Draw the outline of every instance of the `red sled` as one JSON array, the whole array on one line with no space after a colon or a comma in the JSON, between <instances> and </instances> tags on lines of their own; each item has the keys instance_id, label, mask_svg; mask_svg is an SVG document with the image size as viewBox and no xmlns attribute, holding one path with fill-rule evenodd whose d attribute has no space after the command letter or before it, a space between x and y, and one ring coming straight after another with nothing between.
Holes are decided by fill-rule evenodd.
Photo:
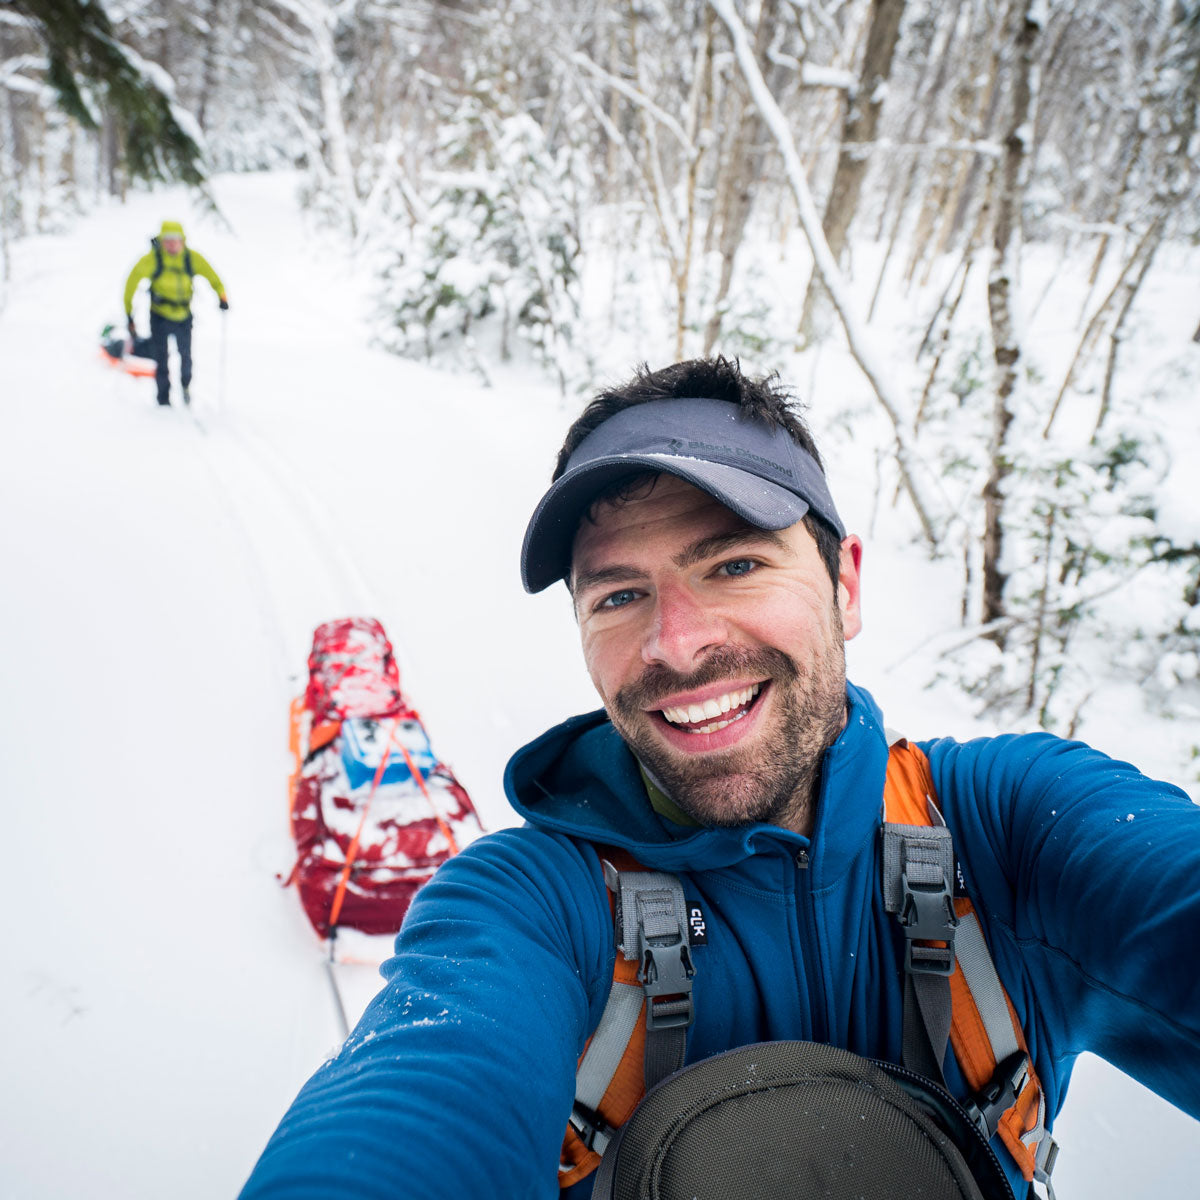
<instances>
[{"instance_id":1,"label":"red sled","mask_svg":"<svg viewBox=\"0 0 1200 1200\"><path fill-rule=\"evenodd\" d=\"M434 754L422 721L403 694L391 644L378 620L354 617L327 622L314 631L306 693L292 702L290 744L296 765L289 782L291 828L299 856L288 882L296 882L305 913L322 939L346 927L372 935L397 933L415 893L449 857L483 832L472 802L448 766Z\"/></svg>"},{"instance_id":2,"label":"red sled","mask_svg":"<svg viewBox=\"0 0 1200 1200\"><path fill-rule=\"evenodd\" d=\"M106 325L102 331L100 345L102 359L107 365L120 368L130 375L149 378L155 376L157 369L152 340L145 338L122 337L115 334L113 325Z\"/></svg>"}]
</instances>

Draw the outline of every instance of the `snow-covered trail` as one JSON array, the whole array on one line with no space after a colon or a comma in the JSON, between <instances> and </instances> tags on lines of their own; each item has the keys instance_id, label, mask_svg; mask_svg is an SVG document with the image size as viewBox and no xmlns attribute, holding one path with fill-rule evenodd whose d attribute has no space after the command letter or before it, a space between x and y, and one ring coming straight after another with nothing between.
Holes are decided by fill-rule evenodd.
<instances>
[{"instance_id":1,"label":"snow-covered trail","mask_svg":"<svg viewBox=\"0 0 1200 1200\"><path fill-rule=\"evenodd\" d=\"M565 690L577 710L591 705L566 612L523 600L515 564L521 529L504 529L496 514L528 511L560 430L556 397L546 391L517 412L494 405L474 387L364 349L358 290L337 259L323 257L295 216L287 180L234 178L217 187L231 230L188 210L178 195L146 197L91 217L70 235L23 244L20 288L0 320L0 390L5 400L1 623L6 671L0 713L10 916L5 957L13 971L0 999L6 1083L0 1118L0 1196L219 1195L235 1191L292 1094L336 1037L332 1011L312 932L273 874L291 867L284 794L287 703L300 678L314 624L364 610L382 617L398 644L405 685L492 827L511 820L499 791L500 767L514 745L562 715ZM220 387L221 319L204 282L197 282L194 395L204 434L179 409L157 410L151 384L102 367L94 345L100 324L119 315L123 278L163 216L179 217L229 286L225 383ZM531 665L525 645L550 641L546 661ZM465 547L472 521L497 531ZM364 967L353 992L374 989L375 973ZM527 679L541 669L547 682L541 702Z\"/></svg>"},{"instance_id":2,"label":"snow-covered trail","mask_svg":"<svg viewBox=\"0 0 1200 1200\"><path fill-rule=\"evenodd\" d=\"M524 596L515 567L521 536L569 417L552 388L515 374L494 390L365 348L364 284L299 221L285 176L221 178L215 187L228 227L167 191L96 213L67 235L21 243L12 300L0 317L0 385L6 432L0 447L0 660L0 770L9 919L1 1000L0 1199L234 1195L291 1097L337 1037L316 943L297 902L274 878L292 866L285 807L287 702L300 683L313 626L352 611L380 616L397 644L405 686L491 828L514 820L499 791L502 765L515 747L571 713L594 707L569 610L560 595ZM155 408L152 385L101 367L94 344L101 323L119 317L124 276L164 217L178 218L225 279L233 308L225 319L198 282L194 396L204 433L182 411ZM1061 1127L1060 1197L1190 1196L1200 1169L1200 1128L1093 1060L1081 1066ZM867 583L878 590L851 668L911 732L968 734L979 727L893 670L936 623L943 567L917 569L881 536L871 548ZM869 488L834 487L851 525L868 524ZM344 969L352 1003L361 1004L376 984L373 969Z\"/></svg>"}]
</instances>

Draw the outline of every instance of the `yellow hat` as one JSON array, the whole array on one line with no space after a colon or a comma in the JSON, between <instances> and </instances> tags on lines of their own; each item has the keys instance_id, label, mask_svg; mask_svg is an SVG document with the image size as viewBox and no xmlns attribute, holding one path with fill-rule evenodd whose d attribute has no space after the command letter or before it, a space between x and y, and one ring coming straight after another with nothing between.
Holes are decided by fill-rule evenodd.
<instances>
[{"instance_id":1,"label":"yellow hat","mask_svg":"<svg viewBox=\"0 0 1200 1200\"><path fill-rule=\"evenodd\" d=\"M183 239L184 235L183 228L180 222L175 221L163 220L159 236L163 239L171 237L175 237Z\"/></svg>"}]
</instances>

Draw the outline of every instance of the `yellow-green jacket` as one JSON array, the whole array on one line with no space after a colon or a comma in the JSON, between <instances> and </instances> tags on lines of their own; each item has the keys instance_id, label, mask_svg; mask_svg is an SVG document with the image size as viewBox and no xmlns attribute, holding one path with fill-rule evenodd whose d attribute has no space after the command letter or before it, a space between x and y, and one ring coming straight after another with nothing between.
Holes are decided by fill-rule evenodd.
<instances>
[{"instance_id":1,"label":"yellow-green jacket","mask_svg":"<svg viewBox=\"0 0 1200 1200\"><path fill-rule=\"evenodd\" d=\"M137 261L127 279L124 292L124 306L127 317L131 315L134 295L142 279L150 281L150 311L172 321L182 321L188 319L193 291L193 274L202 275L222 300L226 298L224 285L214 269L202 255L184 242L180 252L171 255L163 249L159 238L153 238L151 251ZM182 229L167 230L164 222L164 231L181 236Z\"/></svg>"}]
</instances>

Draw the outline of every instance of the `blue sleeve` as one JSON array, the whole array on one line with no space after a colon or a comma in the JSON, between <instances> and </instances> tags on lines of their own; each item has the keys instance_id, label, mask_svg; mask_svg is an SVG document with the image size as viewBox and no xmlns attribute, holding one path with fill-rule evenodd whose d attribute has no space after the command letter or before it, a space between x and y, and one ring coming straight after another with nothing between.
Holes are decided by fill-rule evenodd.
<instances>
[{"instance_id":1,"label":"blue sleeve","mask_svg":"<svg viewBox=\"0 0 1200 1200\"><path fill-rule=\"evenodd\" d=\"M1035 733L958 744L947 739L927 744L934 780L996 964L1023 1022L1052 1113L1058 1110L1074 1058L1084 1050L1094 1052L1193 1116L1200 1117L1200 960L1196 949L1200 926L1200 809L1181 791L1079 743Z\"/></svg>"},{"instance_id":2,"label":"blue sleeve","mask_svg":"<svg viewBox=\"0 0 1200 1200\"><path fill-rule=\"evenodd\" d=\"M282 1120L241 1195L247 1200L265 1197L314 1200L472 1197L556 1198L559 1152L573 1095L576 1059L602 1011L612 979L613 925L594 853L560 837L520 828L485 837L445 864L419 893L398 936L395 955L382 967L386 982L341 1050L310 1079Z\"/></svg>"}]
</instances>

